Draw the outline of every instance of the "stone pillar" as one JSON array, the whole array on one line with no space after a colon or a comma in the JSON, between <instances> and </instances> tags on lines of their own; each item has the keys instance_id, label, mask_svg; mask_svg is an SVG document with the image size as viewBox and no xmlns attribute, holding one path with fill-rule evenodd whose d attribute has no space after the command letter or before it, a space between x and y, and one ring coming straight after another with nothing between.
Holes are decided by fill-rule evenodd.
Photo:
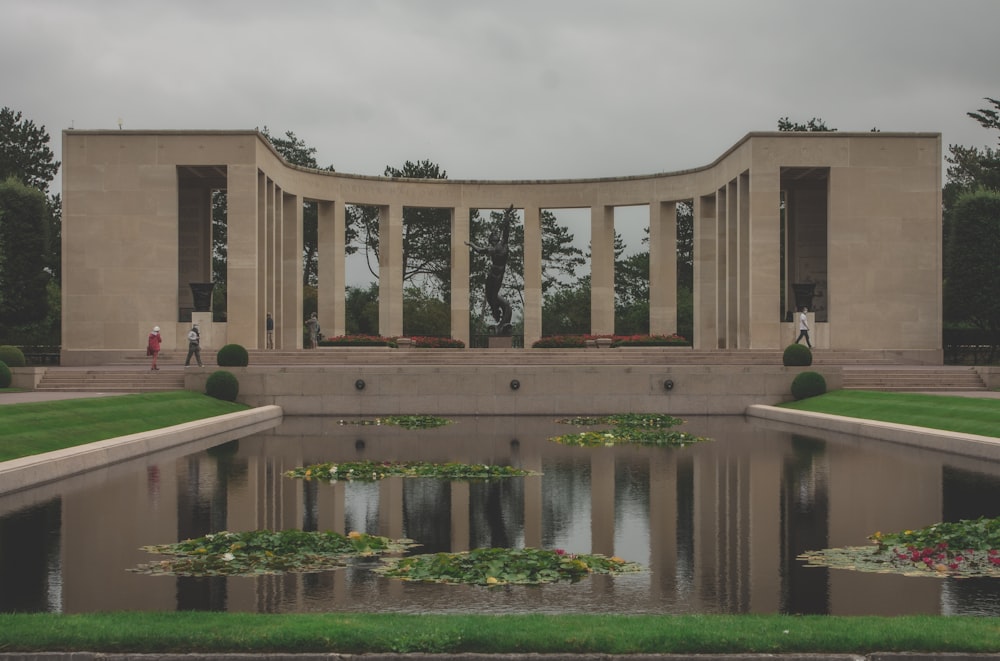
<instances>
[{"instance_id":1,"label":"stone pillar","mask_svg":"<svg viewBox=\"0 0 1000 661\"><path fill-rule=\"evenodd\" d=\"M780 303L780 171L776 168L767 172L762 168L756 168L749 173L749 214L753 227L749 243L749 270L753 275L749 289L750 311L750 349L779 349L787 345L788 337L782 337L781 324L783 313Z\"/></svg>"},{"instance_id":2,"label":"stone pillar","mask_svg":"<svg viewBox=\"0 0 1000 661\"><path fill-rule=\"evenodd\" d=\"M281 313L285 323L283 336L284 346L291 345L292 339L289 335L294 334L296 348L301 347L302 339L302 328L304 324L303 311L303 291L302 287L303 269L302 251L303 245L303 215L302 198L296 195L286 194L278 188L276 194L276 202L280 202L280 285L282 290Z\"/></svg>"},{"instance_id":3,"label":"stone pillar","mask_svg":"<svg viewBox=\"0 0 1000 661\"><path fill-rule=\"evenodd\" d=\"M649 283L649 314L650 334L659 334L668 335L677 331L677 239L676 202L654 202L649 204L649 266L650 270Z\"/></svg>"},{"instance_id":4,"label":"stone pillar","mask_svg":"<svg viewBox=\"0 0 1000 661\"><path fill-rule=\"evenodd\" d=\"M466 244L470 237L470 220L468 207L456 207L451 209L451 273L450 318L452 338L463 341L467 347L470 345L470 248Z\"/></svg>"},{"instance_id":5,"label":"stone pillar","mask_svg":"<svg viewBox=\"0 0 1000 661\"><path fill-rule=\"evenodd\" d=\"M257 198L258 232L259 268L257 273L258 290L257 294L258 304L258 312L265 314L270 311L275 322L275 346L279 346L280 324L278 310L275 304L276 288L275 264L276 260L275 233L273 209L267 202L273 198L273 183L262 172L258 172ZM258 326L256 349L266 347L266 337L265 322L261 321Z\"/></svg>"},{"instance_id":6,"label":"stone pillar","mask_svg":"<svg viewBox=\"0 0 1000 661\"><path fill-rule=\"evenodd\" d=\"M403 273L404 269L402 244L403 230L403 207L398 204L379 206L379 332L381 336L392 337L401 336L403 332L402 306L403 294Z\"/></svg>"},{"instance_id":7,"label":"stone pillar","mask_svg":"<svg viewBox=\"0 0 1000 661\"><path fill-rule=\"evenodd\" d=\"M257 166L252 165L229 165L227 169L228 238L227 295L227 343L237 343L247 347L257 347L258 319L263 317L258 308L258 270L261 266L260 261L257 206Z\"/></svg>"},{"instance_id":8,"label":"stone pillar","mask_svg":"<svg viewBox=\"0 0 1000 661\"><path fill-rule=\"evenodd\" d=\"M345 231L345 206L342 200L318 202L318 317L325 336L338 336L346 334L345 303L346 288Z\"/></svg>"},{"instance_id":9,"label":"stone pillar","mask_svg":"<svg viewBox=\"0 0 1000 661\"><path fill-rule=\"evenodd\" d=\"M524 321L524 347L529 349L536 340L541 339L542 329L542 251L540 207L527 204L524 208L524 308L522 312Z\"/></svg>"},{"instance_id":10,"label":"stone pillar","mask_svg":"<svg viewBox=\"0 0 1000 661\"><path fill-rule=\"evenodd\" d=\"M591 251L592 255L591 274L591 333L597 335L614 334L614 206L596 206L591 208Z\"/></svg>"},{"instance_id":11,"label":"stone pillar","mask_svg":"<svg viewBox=\"0 0 1000 661\"><path fill-rule=\"evenodd\" d=\"M694 199L693 221L694 227L693 245L694 309L694 329L693 348L700 350L709 350L717 348L717 312L716 304L717 290L716 261L717 257L716 236L716 209L715 198L712 194Z\"/></svg>"}]
</instances>

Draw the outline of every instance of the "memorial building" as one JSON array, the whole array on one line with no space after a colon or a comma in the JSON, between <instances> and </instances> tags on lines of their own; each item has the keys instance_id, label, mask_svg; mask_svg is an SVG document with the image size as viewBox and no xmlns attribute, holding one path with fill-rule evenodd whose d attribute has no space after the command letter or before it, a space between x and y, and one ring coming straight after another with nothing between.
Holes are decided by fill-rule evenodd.
<instances>
[{"instance_id":1,"label":"memorial building","mask_svg":"<svg viewBox=\"0 0 1000 661\"><path fill-rule=\"evenodd\" d=\"M591 334L614 334L614 244L616 207L648 206L650 269L650 334L668 334L677 331L676 224L678 204L692 205L694 226L694 350L780 350L795 340L797 309L807 305L813 345L818 350L883 352L902 362L941 364L942 313L941 138L939 133L752 132L706 166L682 171L596 179L492 181L398 179L313 170L287 164L258 131L111 131L67 130L63 132L62 365L104 364L144 349L150 328L160 326L165 348L184 348L190 323L199 322L205 347L236 343L252 350L266 347L265 314L273 314L275 349L300 349L303 342L303 203L314 202L318 209L318 320L326 336L345 333L345 206L370 205L379 209L379 333L399 337L403 328L403 215L408 207L448 209L451 216L451 335L469 344L470 211L476 209L519 209L524 222L524 343L528 348L542 333L542 212L549 209L590 208ZM207 302L212 276L212 198L223 189L227 199L227 320L214 323Z\"/></svg>"}]
</instances>

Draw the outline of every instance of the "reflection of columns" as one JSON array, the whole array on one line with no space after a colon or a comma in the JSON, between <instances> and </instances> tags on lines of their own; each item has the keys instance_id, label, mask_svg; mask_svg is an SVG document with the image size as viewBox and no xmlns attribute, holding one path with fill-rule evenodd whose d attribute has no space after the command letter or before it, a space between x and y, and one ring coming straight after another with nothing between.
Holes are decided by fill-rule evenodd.
<instances>
[{"instance_id":1,"label":"reflection of columns","mask_svg":"<svg viewBox=\"0 0 1000 661\"><path fill-rule=\"evenodd\" d=\"M650 334L671 334L677 331L677 235L676 202L652 202L649 207L650 213L649 225L650 265L649 285L650 307L649 314Z\"/></svg>"},{"instance_id":2,"label":"reflection of columns","mask_svg":"<svg viewBox=\"0 0 1000 661\"><path fill-rule=\"evenodd\" d=\"M345 315L346 263L345 258L345 208L342 200L318 202L318 224L317 233L318 255L318 315L321 328L330 330L324 332L325 335L337 336L346 334Z\"/></svg>"},{"instance_id":3,"label":"reflection of columns","mask_svg":"<svg viewBox=\"0 0 1000 661\"><path fill-rule=\"evenodd\" d=\"M319 489L318 506L318 527L320 531L332 531L345 534L351 531L345 531L345 490L346 482L338 481L333 484L321 484Z\"/></svg>"},{"instance_id":4,"label":"reflection of columns","mask_svg":"<svg viewBox=\"0 0 1000 661\"><path fill-rule=\"evenodd\" d=\"M613 453L593 452L591 459L591 531L592 535L591 552L610 556L614 555L615 513L615 462Z\"/></svg>"},{"instance_id":5,"label":"reflection of columns","mask_svg":"<svg viewBox=\"0 0 1000 661\"><path fill-rule=\"evenodd\" d=\"M281 313L285 323L285 331L282 335L283 344L289 345L293 342L287 335L295 329L295 347L301 346L302 336L301 328L303 321L303 291L302 287L303 271L302 251L303 247L303 208L301 196L284 194L279 188L278 193L281 201L280 240L281 261L280 266L280 285L282 290L281 305ZM290 320L296 320L293 325Z\"/></svg>"},{"instance_id":6,"label":"reflection of columns","mask_svg":"<svg viewBox=\"0 0 1000 661\"><path fill-rule=\"evenodd\" d=\"M381 480L378 484L379 494L379 515L378 520L379 534L394 539L403 538L403 477L394 477Z\"/></svg>"},{"instance_id":7,"label":"reflection of columns","mask_svg":"<svg viewBox=\"0 0 1000 661\"><path fill-rule=\"evenodd\" d=\"M451 331L452 338L463 341L468 347L470 343L470 329L469 325L470 309L470 250L466 243L469 239L470 228L469 209L465 207L456 207L451 210L451 293L450 297Z\"/></svg>"},{"instance_id":8,"label":"reflection of columns","mask_svg":"<svg viewBox=\"0 0 1000 661\"><path fill-rule=\"evenodd\" d=\"M541 338L542 328L542 246L540 216L540 210L537 206L525 205L524 210L524 257L523 261L524 293L524 347L530 347L533 342Z\"/></svg>"},{"instance_id":9,"label":"reflection of columns","mask_svg":"<svg viewBox=\"0 0 1000 661\"><path fill-rule=\"evenodd\" d=\"M401 336L403 331L402 307L403 299L403 281L404 271L402 238L403 234L403 207L398 204L379 206L379 332L381 336L394 337Z\"/></svg>"},{"instance_id":10,"label":"reflection of columns","mask_svg":"<svg viewBox=\"0 0 1000 661\"><path fill-rule=\"evenodd\" d=\"M450 542L451 552L461 552L469 550L470 530L470 485L468 481L452 481L450 485L451 513L451 538Z\"/></svg>"},{"instance_id":11,"label":"reflection of columns","mask_svg":"<svg viewBox=\"0 0 1000 661\"><path fill-rule=\"evenodd\" d=\"M650 461L649 523L650 529L650 550L649 567L653 577L651 584L651 592L655 602L663 595L669 595L673 593L678 566L677 559L677 487L675 458L677 453L658 452Z\"/></svg>"},{"instance_id":12,"label":"reflection of columns","mask_svg":"<svg viewBox=\"0 0 1000 661\"><path fill-rule=\"evenodd\" d=\"M591 333L597 335L614 334L614 206L596 206L591 208L591 251L592 255L591 274Z\"/></svg>"}]
</instances>

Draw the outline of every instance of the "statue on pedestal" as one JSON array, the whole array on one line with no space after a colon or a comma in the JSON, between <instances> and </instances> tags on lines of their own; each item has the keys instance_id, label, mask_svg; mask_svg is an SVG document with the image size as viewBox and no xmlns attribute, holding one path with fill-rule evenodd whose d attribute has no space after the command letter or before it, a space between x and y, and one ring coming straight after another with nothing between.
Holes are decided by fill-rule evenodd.
<instances>
[{"instance_id":1,"label":"statue on pedestal","mask_svg":"<svg viewBox=\"0 0 1000 661\"><path fill-rule=\"evenodd\" d=\"M495 322L494 329L494 334L498 336L511 336L513 328L511 323L512 311L510 303L500 296L500 292L509 255L509 232L514 210L512 206L505 211L500 232L492 231L487 245L482 246L468 242L464 242L475 252L489 256L492 264L486 280L485 289L485 296Z\"/></svg>"}]
</instances>

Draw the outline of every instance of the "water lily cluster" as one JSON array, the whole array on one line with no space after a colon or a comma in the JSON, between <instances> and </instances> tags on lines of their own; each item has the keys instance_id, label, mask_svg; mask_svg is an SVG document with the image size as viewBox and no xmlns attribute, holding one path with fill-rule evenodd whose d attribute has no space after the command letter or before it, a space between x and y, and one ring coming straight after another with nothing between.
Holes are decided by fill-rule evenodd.
<instances>
[{"instance_id":1,"label":"water lily cluster","mask_svg":"<svg viewBox=\"0 0 1000 661\"><path fill-rule=\"evenodd\" d=\"M875 546L829 549L808 552L799 557L810 566L821 566L871 572L898 573L909 576L928 576L961 578L976 577L1000 577L1000 518L983 518L939 523L917 530L907 530L896 533L875 532L869 538Z\"/></svg>"},{"instance_id":2,"label":"water lily cluster","mask_svg":"<svg viewBox=\"0 0 1000 661\"><path fill-rule=\"evenodd\" d=\"M608 557L597 554L571 554L559 549L551 550L532 548L515 549L497 548L482 548L460 553L439 553L387 559L373 570L378 574L410 581L470 584L491 587L505 585L536 585L561 581L575 582L591 574L612 574L641 571L641 566L618 557Z\"/></svg>"},{"instance_id":3,"label":"water lily cluster","mask_svg":"<svg viewBox=\"0 0 1000 661\"><path fill-rule=\"evenodd\" d=\"M329 570L345 566L353 559L400 552L415 545L411 540L395 540L354 531L344 535L334 532L308 532L297 530L272 531L259 530L243 532L220 532L172 544L146 546L141 549L151 553L173 556L169 559L143 564L132 570L139 573L202 576L227 575L251 575L293 572L305 573Z\"/></svg>"},{"instance_id":4,"label":"water lily cluster","mask_svg":"<svg viewBox=\"0 0 1000 661\"><path fill-rule=\"evenodd\" d=\"M381 426L386 425L398 426L405 429L421 429L441 427L450 424L451 420L446 418L428 415L398 415L396 416L387 416L370 419L347 420L343 419L337 421L339 425Z\"/></svg>"},{"instance_id":5,"label":"water lily cluster","mask_svg":"<svg viewBox=\"0 0 1000 661\"><path fill-rule=\"evenodd\" d=\"M670 429L681 424L683 420L666 414L638 413L636 414L620 414L597 417L577 417L558 420L557 422L579 426L612 426L607 430L597 430L580 432L553 437L548 440L566 445L585 447L609 447L620 444L637 444L676 447L682 447L709 439L684 432Z\"/></svg>"},{"instance_id":6,"label":"water lily cluster","mask_svg":"<svg viewBox=\"0 0 1000 661\"><path fill-rule=\"evenodd\" d=\"M467 464L455 462L442 463L416 462L360 461L335 463L329 462L299 467L286 472L284 476L309 480L319 480L334 483L341 481L372 482L389 477L413 477L436 478L450 480L479 480L514 477L521 477L537 474L529 471L507 466L484 464Z\"/></svg>"}]
</instances>

